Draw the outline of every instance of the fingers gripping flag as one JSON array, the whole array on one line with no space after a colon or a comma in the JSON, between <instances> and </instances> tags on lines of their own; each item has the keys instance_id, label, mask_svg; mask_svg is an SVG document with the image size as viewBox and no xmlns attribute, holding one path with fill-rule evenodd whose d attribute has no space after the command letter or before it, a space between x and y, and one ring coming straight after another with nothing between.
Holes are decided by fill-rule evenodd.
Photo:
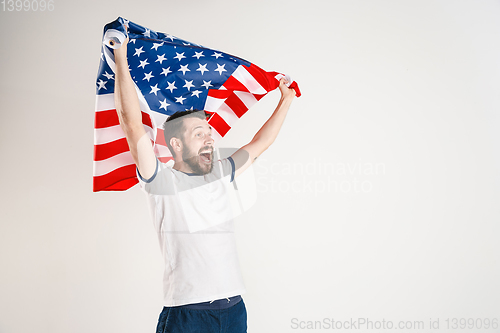
<instances>
[{"instance_id":1,"label":"fingers gripping flag","mask_svg":"<svg viewBox=\"0 0 500 333\"><path fill-rule=\"evenodd\" d=\"M165 162L172 158L164 140L162 125L169 116L177 112L191 109L204 110L210 115L208 121L213 129L213 136L215 141L225 135L239 118L253 105L269 92L277 88L280 79L286 75L275 72L267 72L243 59L177 38L171 35L150 30L120 17L104 27L104 31L100 65L96 82L96 109L95 118L93 192L102 191L125 190L137 184L136 169L124 133L120 126L114 103L115 66L113 49L120 47L127 35L129 38L127 56L132 78L135 83L142 113L143 124L153 143L155 152L160 161ZM301 96L298 86L287 77L290 86L296 90L297 96Z\"/></svg>"}]
</instances>

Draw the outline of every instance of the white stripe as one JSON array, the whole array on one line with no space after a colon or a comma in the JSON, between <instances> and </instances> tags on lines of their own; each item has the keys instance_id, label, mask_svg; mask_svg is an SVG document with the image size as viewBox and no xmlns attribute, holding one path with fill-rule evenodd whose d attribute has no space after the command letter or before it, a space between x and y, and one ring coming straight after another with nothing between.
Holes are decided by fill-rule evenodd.
<instances>
[{"instance_id":1,"label":"white stripe","mask_svg":"<svg viewBox=\"0 0 500 333\"><path fill-rule=\"evenodd\" d=\"M94 161L94 177L104 175L117 169L124 166L130 165L134 165L135 163L133 160L131 153L128 151L111 157L105 160L99 161Z\"/></svg>"},{"instance_id":2,"label":"white stripe","mask_svg":"<svg viewBox=\"0 0 500 333\"><path fill-rule=\"evenodd\" d=\"M164 129L163 128L163 124L169 116L163 114L158 112L152 111L149 114L153 124L158 128Z\"/></svg>"},{"instance_id":3,"label":"white stripe","mask_svg":"<svg viewBox=\"0 0 500 333\"><path fill-rule=\"evenodd\" d=\"M217 111L217 113L231 128L235 122L239 119L229 106L228 107L225 103L221 105Z\"/></svg>"},{"instance_id":4,"label":"white stripe","mask_svg":"<svg viewBox=\"0 0 500 333\"><path fill-rule=\"evenodd\" d=\"M245 92L239 91L234 91L234 93L243 103L248 108L246 109L250 109L253 105L257 103L258 101L254 96L253 94Z\"/></svg>"},{"instance_id":5,"label":"white stripe","mask_svg":"<svg viewBox=\"0 0 500 333\"><path fill-rule=\"evenodd\" d=\"M224 103L225 99L221 99L212 97L208 95L205 103L204 110L212 112L217 112L221 105Z\"/></svg>"},{"instance_id":6,"label":"white stripe","mask_svg":"<svg viewBox=\"0 0 500 333\"><path fill-rule=\"evenodd\" d=\"M104 128L94 129L94 144L97 145L105 144L120 139L125 138L125 135L120 125L117 125ZM145 130L151 139L153 138L153 129L148 126L143 124Z\"/></svg>"},{"instance_id":7,"label":"white stripe","mask_svg":"<svg viewBox=\"0 0 500 333\"><path fill-rule=\"evenodd\" d=\"M97 95L96 96L96 104L95 108L96 112L110 110L115 109L114 97L114 93L109 93L111 94Z\"/></svg>"},{"instance_id":8,"label":"white stripe","mask_svg":"<svg viewBox=\"0 0 500 333\"><path fill-rule=\"evenodd\" d=\"M232 76L235 78L247 88L251 93L256 94L266 94L267 92L241 64L233 73Z\"/></svg>"},{"instance_id":9,"label":"white stripe","mask_svg":"<svg viewBox=\"0 0 500 333\"><path fill-rule=\"evenodd\" d=\"M97 145L108 143L125 137L125 135L120 125L117 125L113 126L104 128L94 129L94 144Z\"/></svg>"},{"instance_id":10,"label":"white stripe","mask_svg":"<svg viewBox=\"0 0 500 333\"><path fill-rule=\"evenodd\" d=\"M167 146L165 146L157 144L156 146L155 144L155 152L156 156L161 157L172 157L172 155L170 151Z\"/></svg>"},{"instance_id":11,"label":"white stripe","mask_svg":"<svg viewBox=\"0 0 500 333\"><path fill-rule=\"evenodd\" d=\"M279 81L280 81L284 76L285 80L289 83L285 85L288 87L290 87L290 86L293 82L292 78L287 74L283 75L284 74L277 74L275 77L276 80Z\"/></svg>"}]
</instances>

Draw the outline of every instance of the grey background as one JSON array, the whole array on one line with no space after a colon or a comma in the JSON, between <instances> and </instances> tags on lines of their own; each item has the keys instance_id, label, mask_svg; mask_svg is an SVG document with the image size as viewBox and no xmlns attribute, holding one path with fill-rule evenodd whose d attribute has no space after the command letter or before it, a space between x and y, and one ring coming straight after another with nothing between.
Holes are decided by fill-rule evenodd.
<instances>
[{"instance_id":1,"label":"grey background","mask_svg":"<svg viewBox=\"0 0 500 333\"><path fill-rule=\"evenodd\" d=\"M153 332L162 306L161 256L144 197L138 188L120 193L92 193L93 122L96 79L103 25L121 16L146 27L243 57L266 69L288 73L298 81L304 96L295 100L278 139L254 166L258 200L237 222L238 247L248 292L243 296L247 306L249 332L284 332L309 331L292 328L292 318L303 322L333 318L337 321L364 318L374 321L423 321L428 332L430 319L440 318L440 331L447 332L445 318L500 318L499 205L500 1L211 1L56 1L53 12L0 11L1 42L0 59L0 155L2 160L0 218L0 333L23 332ZM273 91L251 110L221 144L236 147L246 144L272 112L280 95Z\"/></svg>"}]
</instances>

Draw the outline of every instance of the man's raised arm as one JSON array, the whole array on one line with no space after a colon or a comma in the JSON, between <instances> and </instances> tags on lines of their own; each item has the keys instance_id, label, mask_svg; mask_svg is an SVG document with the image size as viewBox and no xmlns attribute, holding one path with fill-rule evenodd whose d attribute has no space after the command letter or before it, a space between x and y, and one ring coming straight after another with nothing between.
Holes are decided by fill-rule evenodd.
<instances>
[{"instance_id":1,"label":"man's raised arm","mask_svg":"<svg viewBox=\"0 0 500 333\"><path fill-rule=\"evenodd\" d=\"M127 52L128 36L120 48L114 50L116 67L115 78L115 105L119 119L120 124L125 134L132 156L141 176L145 179L149 179L153 176L156 169L156 159L151 142L142 124L142 115L136 90L129 71L127 57Z\"/></svg>"},{"instance_id":2,"label":"man's raised arm","mask_svg":"<svg viewBox=\"0 0 500 333\"><path fill-rule=\"evenodd\" d=\"M277 107L272 115L255 135L251 142L241 148L231 156L235 164L235 177L236 177L252 164L258 156L268 148L275 140L281 128L292 101L296 94L294 89L286 87L286 82L284 78L281 78L279 88L281 92L281 97Z\"/></svg>"}]
</instances>

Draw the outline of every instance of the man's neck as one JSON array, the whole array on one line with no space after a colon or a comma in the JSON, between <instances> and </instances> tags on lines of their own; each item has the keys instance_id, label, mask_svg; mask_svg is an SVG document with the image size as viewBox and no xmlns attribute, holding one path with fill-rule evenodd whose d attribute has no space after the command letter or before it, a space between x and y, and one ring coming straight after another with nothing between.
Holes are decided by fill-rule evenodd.
<instances>
[{"instance_id":1,"label":"man's neck","mask_svg":"<svg viewBox=\"0 0 500 333\"><path fill-rule=\"evenodd\" d=\"M174 159L174 164L172 168L178 171L180 171L187 174L197 174L183 161L175 161Z\"/></svg>"}]
</instances>

